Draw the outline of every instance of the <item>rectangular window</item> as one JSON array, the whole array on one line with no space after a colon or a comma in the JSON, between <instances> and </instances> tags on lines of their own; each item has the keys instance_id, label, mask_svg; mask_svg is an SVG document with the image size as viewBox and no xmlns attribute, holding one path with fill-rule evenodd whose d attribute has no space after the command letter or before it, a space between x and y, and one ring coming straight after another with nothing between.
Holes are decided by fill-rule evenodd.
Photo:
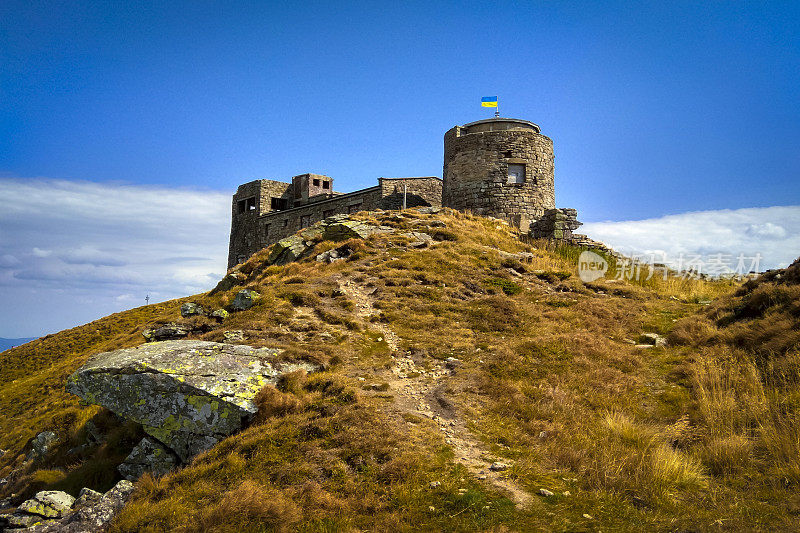
<instances>
[{"instance_id":1,"label":"rectangular window","mask_svg":"<svg viewBox=\"0 0 800 533\"><path fill-rule=\"evenodd\" d=\"M284 227L285 229L288 225L288 219L284 219L282 222L283 229Z\"/></svg>"},{"instance_id":2,"label":"rectangular window","mask_svg":"<svg viewBox=\"0 0 800 533\"><path fill-rule=\"evenodd\" d=\"M272 197L270 206L272 210L284 210L288 208L288 200L284 198Z\"/></svg>"},{"instance_id":3,"label":"rectangular window","mask_svg":"<svg viewBox=\"0 0 800 533\"><path fill-rule=\"evenodd\" d=\"M267 239L269 236L270 228L270 224L265 224L264 227L264 235Z\"/></svg>"},{"instance_id":4,"label":"rectangular window","mask_svg":"<svg viewBox=\"0 0 800 533\"><path fill-rule=\"evenodd\" d=\"M358 213L361 209L362 203L356 203L358 204L353 204L348 206L348 214Z\"/></svg>"},{"instance_id":5,"label":"rectangular window","mask_svg":"<svg viewBox=\"0 0 800 533\"><path fill-rule=\"evenodd\" d=\"M507 184L521 184L525 182L525 164L514 164L508 163L508 177Z\"/></svg>"},{"instance_id":6,"label":"rectangular window","mask_svg":"<svg viewBox=\"0 0 800 533\"><path fill-rule=\"evenodd\" d=\"M241 214L247 212L256 210L256 199L257 198L253 197L248 198L237 201L237 212Z\"/></svg>"},{"instance_id":7,"label":"rectangular window","mask_svg":"<svg viewBox=\"0 0 800 533\"><path fill-rule=\"evenodd\" d=\"M330 182L328 181L323 181L322 184L322 188L325 189L330 189Z\"/></svg>"},{"instance_id":8,"label":"rectangular window","mask_svg":"<svg viewBox=\"0 0 800 533\"><path fill-rule=\"evenodd\" d=\"M323 213L323 218L328 218L334 215L335 214L335 210L333 209L329 210L325 210Z\"/></svg>"},{"instance_id":9,"label":"rectangular window","mask_svg":"<svg viewBox=\"0 0 800 533\"><path fill-rule=\"evenodd\" d=\"M320 186L320 180L318 179L313 179L313 186L318 187Z\"/></svg>"},{"instance_id":10,"label":"rectangular window","mask_svg":"<svg viewBox=\"0 0 800 533\"><path fill-rule=\"evenodd\" d=\"M300 227L303 228L310 226L310 215L301 215L300 220Z\"/></svg>"}]
</instances>

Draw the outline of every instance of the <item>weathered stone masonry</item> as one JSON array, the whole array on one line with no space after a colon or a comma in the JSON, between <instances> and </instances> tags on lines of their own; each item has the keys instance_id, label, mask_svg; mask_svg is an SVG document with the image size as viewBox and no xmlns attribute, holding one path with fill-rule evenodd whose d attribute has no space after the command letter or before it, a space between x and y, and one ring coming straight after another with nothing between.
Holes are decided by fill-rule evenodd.
<instances>
[{"instance_id":1,"label":"weathered stone masonry","mask_svg":"<svg viewBox=\"0 0 800 533\"><path fill-rule=\"evenodd\" d=\"M293 178L292 183L269 180L258 180L241 185L233 197L232 212L232 223L228 263L228 269L245 260L259 250L330 216L377 209L398 209L402 207L405 186L406 207L430 206L441 207L442 181L437 177L401 178L380 178L378 186L344 194L333 192L333 181L330 177L314 174L305 174ZM327 182L327 188L321 188Z\"/></svg>"},{"instance_id":2,"label":"weathered stone masonry","mask_svg":"<svg viewBox=\"0 0 800 533\"><path fill-rule=\"evenodd\" d=\"M269 180L257 180L241 185L233 197L232 220L228 267L232 267L248 258L259 250L333 215L369 210L402 208L404 195L407 207L442 206L503 219L536 237L574 240L571 232L580 225L573 210L555 210L553 141L541 134L539 126L529 121L506 118L493 118L453 127L444 135L444 154L443 177L399 178L380 178L377 186L345 194L334 192L332 177L315 174L304 174L293 177L291 183Z\"/></svg>"},{"instance_id":3,"label":"weathered stone masonry","mask_svg":"<svg viewBox=\"0 0 800 533\"><path fill-rule=\"evenodd\" d=\"M444 139L444 178L443 205L461 210L469 210L475 214L506 219L526 232L531 222L541 217L546 209L555 208L553 143L551 139L539 133L539 127L531 122L512 119L490 119L452 128L446 133Z\"/></svg>"}]
</instances>

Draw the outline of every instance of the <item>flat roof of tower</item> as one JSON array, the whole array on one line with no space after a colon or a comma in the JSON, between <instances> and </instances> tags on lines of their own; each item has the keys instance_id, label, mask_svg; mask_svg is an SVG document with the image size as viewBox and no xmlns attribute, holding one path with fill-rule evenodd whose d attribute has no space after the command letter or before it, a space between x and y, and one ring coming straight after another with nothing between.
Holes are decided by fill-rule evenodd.
<instances>
[{"instance_id":1,"label":"flat roof of tower","mask_svg":"<svg viewBox=\"0 0 800 533\"><path fill-rule=\"evenodd\" d=\"M463 125L462 128L469 129L474 129L478 131L484 131L505 130L514 128L531 129L538 133L542 132L537 124L525 120L510 118L495 117L495 118L486 119L472 122ZM499 127L492 127L496 124Z\"/></svg>"}]
</instances>

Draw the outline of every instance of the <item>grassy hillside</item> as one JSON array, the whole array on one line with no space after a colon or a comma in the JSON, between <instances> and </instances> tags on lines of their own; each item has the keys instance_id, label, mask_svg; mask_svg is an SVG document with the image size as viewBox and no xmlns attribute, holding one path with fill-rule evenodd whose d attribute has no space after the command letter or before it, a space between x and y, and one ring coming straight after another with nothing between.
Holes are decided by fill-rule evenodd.
<instances>
[{"instance_id":1,"label":"grassy hillside","mask_svg":"<svg viewBox=\"0 0 800 533\"><path fill-rule=\"evenodd\" d=\"M133 501L115 521L114 531L415 530L490 531L690 530L694 531L795 529L799 528L800 434L797 429L800 289L792 271L745 284L693 280L601 281L585 284L576 279L577 249L520 242L507 225L450 211L430 217L411 210L405 214L359 215L376 223L429 232L437 243L424 249L409 246L406 237L384 235L345 243L352 252L348 259L327 264L310 259L284 266L266 266L267 250L242 265L243 285L190 298L210 309L225 305L244 286L262 294L256 306L218 323L196 319L197 338L222 341L224 330L243 329L246 344L284 348L286 357L309 359L326 364L326 371L312 376L294 375L259 395L260 416L249 429L226 440L179 471L159 479L141 478ZM64 378L93 353L142 343L141 330L157 322L180 321L179 300L122 313L4 352L0 373L0 447L10 451L0 458L0 478L21 465L28 440L41 430L57 428L64 443L42 463L26 467L0 496L48 487L80 488L81 484L112 484L114 466L137 440L139 428L121 425L98 407L83 406L62 390ZM69 454L85 436L85 424L91 417L114 435L104 445ZM639 348L634 342L646 331L669 336L667 347ZM318 241L318 253L344 244ZM488 468L499 461L509 466L500 472Z\"/></svg>"}]
</instances>

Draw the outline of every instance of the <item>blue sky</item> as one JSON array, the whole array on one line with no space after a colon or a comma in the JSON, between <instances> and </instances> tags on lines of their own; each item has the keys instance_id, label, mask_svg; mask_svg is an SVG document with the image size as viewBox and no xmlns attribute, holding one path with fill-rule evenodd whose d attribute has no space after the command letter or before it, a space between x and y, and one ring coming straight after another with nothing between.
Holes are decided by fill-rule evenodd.
<instances>
[{"instance_id":1,"label":"blue sky","mask_svg":"<svg viewBox=\"0 0 800 533\"><path fill-rule=\"evenodd\" d=\"M166 298L202 288L225 267L216 264L226 251L208 250L227 238L226 199L239 183L259 178L285 179L308 170L333 176L340 191L372 185L379 176L441 175L443 133L452 126L491 116L492 110L479 107L481 96L498 95L501 114L535 121L555 143L557 204L578 209L582 221L596 224L662 218L686 213L800 205L800 3L796 2L183 2L41 2L4 0L0 5L0 176L9 197L59 183L55 190L87 194L64 212L77 219L91 211L98 191L127 198L123 211L140 206L142 216L163 217L153 192L163 199L174 193L174 206L188 220L195 213L222 213L221 229L205 227L203 263L191 269L192 283L161 291ZM88 241L89 216L56 243L49 240L44 214L61 220L59 195L49 194L47 205L0 216L0 290L22 306L31 290L57 297L33 281L46 259L52 279L57 256L89 294L95 275L75 268L73 250L84 250L82 258L106 264L135 226ZM82 305L86 314L70 312L70 294L59 307L70 320L44 316L31 306L23 323L0 315L0 336L26 336L84 321L122 307L118 297L148 290L141 280ZM791 236L790 228L760 230L777 220L748 221L754 235ZM114 275L97 277L113 286ZM100 269L127 268L99 263ZM168 238L154 229L151 238Z\"/></svg>"}]
</instances>

